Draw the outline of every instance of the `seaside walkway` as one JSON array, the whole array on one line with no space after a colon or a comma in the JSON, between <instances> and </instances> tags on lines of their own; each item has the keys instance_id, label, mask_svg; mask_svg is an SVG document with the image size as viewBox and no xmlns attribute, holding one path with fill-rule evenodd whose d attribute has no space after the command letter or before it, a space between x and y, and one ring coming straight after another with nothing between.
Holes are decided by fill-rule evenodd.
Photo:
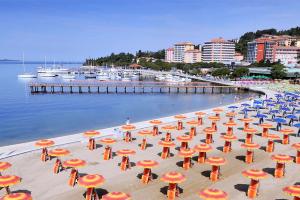
<instances>
[{"instance_id":1,"label":"seaside walkway","mask_svg":"<svg viewBox=\"0 0 300 200\"><path fill-rule=\"evenodd\" d=\"M88 93L97 93L101 94L116 93L188 93L201 94L207 93L211 94L216 93L237 93L247 89L248 88L237 86L231 85L209 84L201 82L196 82L177 84L170 84L155 82L146 82L142 81L130 82L114 82L92 81L74 81L67 83L30 83L29 85L31 94L43 94L68 93L70 94L75 93L79 94Z\"/></svg>"}]
</instances>

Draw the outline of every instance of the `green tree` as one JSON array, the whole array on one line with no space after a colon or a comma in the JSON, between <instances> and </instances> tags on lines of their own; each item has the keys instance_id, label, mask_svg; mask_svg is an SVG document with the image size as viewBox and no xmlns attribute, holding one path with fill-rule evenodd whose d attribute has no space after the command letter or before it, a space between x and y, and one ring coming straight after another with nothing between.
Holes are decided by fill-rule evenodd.
<instances>
[{"instance_id":1,"label":"green tree","mask_svg":"<svg viewBox=\"0 0 300 200\"><path fill-rule=\"evenodd\" d=\"M234 70L232 73L232 77L236 79L237 78L247 75L249 72L249 68L245 67L239 67L235 69Z\"/></svg>"},{"instance_id":2,"label":"green tree","mask_svg":"<svg viewBox=\"0 0 300 200\"><path fill-rule=\"evenodd\" d=\"M285 77L286 77L286 71L283 65L281 64L276 64L272 66L271 71L271 77L274 79L281 79Z\"/></svg>"},{"instance_id":3,"label":"green tree","mask_svg":"<svg viewBox=\"0 0 300 200\"><path fill-rule=\"evenodd\" d=\"M230 74L230 70L229 69L224 67L225 68L218 68L213 70L212 72L212 76L215 76L222 77L226 76Z\"/></svg>"}]
</instances>

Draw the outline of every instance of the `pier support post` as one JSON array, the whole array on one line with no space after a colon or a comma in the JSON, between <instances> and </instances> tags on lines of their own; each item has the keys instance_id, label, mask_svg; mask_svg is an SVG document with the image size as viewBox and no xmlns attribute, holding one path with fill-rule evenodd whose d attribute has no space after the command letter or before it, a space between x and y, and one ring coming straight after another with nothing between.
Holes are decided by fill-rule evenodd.
<instances>
[{"instance_id":1,"label":"pier support post","mask_svg":"<svg viewBox=\"0 0 300 200\"><path fill-rule=\"evenodd\" d=\"M61 93L65 92L64 91L63 86L61 86Z\"/></svg>"},{"instance_id":2,"label":"pier support post","mask_svg":"<svg viewBox=\"0 0 300 200\"><path fill-rule=\"evenodd\" d=\"M186 93L188 93L188 87L186 87Z\"/></svg>"},{"instance_id":3,"label":"pier support post","mask_svg":"<svg viewBox=\"0 0 300 200\"><path fill-rule=\"evenodd\" d=\"M179 93L179 87L177 87L177 93Z\"/></svg>"},{"instance_id":4,"label":"pier support post","mask_svg":"<svg viewBox=\"0 0 300 200\"><path fill-rule=\"evenodd\" d=\"M109 87L107 85L106 90L107 95L109 91ZM98 88L98 94L99 92L99 86Z\"/></svg>"},{"instance_id":5,"label":"pier support post","mask_svg":"<svg viewBox=\"0 0 300 200\"><path fill-rule=\"evenodd\" d=\"M118 93L118 90L116 85L115 92Z\"/></svg>"},{"instance_id":6,"label":"pier support post","mask_svg":"<svg viewBox=\"0 0 300 200\"><path fill-rule=\"evenodd\" d=\"M91 93L91 89L89 85L88 88L88 92Z\"/></svg>"},{"instance_id":7,"label":"pier support post","mask_svg":"<svg viewBox=\"0 0 300 200\"><path fill-rule=\"evenodd\" d=\"M134 94L135 92L135 87L134 85L133 92Z\"/></svg>"},{"instance_id":8,"label":"pier support post","mask_svg":"<svg viewBox=\"0 0 300 200\"><path fill-rule=\"evenodd\" d=\"M160 86L160 93L162 93L162 88Z\"/></svg>"},{"instance_id":9,"label":"pier support post","mask_svg":"<svg viewBox=\"0 0 300 200\"><path fill-rule=\"evenodd\" d=\"M79 88L79 93L82 93L82 89L80 85Z\"/></svg>"},{"instance_id":10,"label":"pier support post","mask_svg":"<svg viewBox=\"0 0 300 200\"><path fill-rule=\"evenodd\" d=\"M204 95L205 91L205 87L203 87L203 90L202 92Z\"/></svg>"},{"instance_id":11,"label":"pier support post","mask_svg":"<svg viewBox=\"0 0 300 200\"><path fill-rule=\"evenodd\" d=\"M195 87L194 92L196 95L197 91L197 87Z\"/></svg>"},{"instance_id":12,"label":"pier support post","mask_svg":"<svg viewBox=\"0 0 300 200\"><path fill-rule=\"evenodd\" d=\"M127 93L127 87L125 85L124 92Z\"/></svg>"},{"instance_id":13,"label":"pier support post","mask_svg":"<svg viewBox=\"0 0 300 200\"><path fill-rule=\"evenodd\" d=\"M220 93L222 93L222 87L220 87Z\"/></svg>"},{"instance_id":14,"label":"pier support post","mask_svg":"<svg viewBox=\"0 0 300 200\"><path fill-rule=\"evenodd\" d=\"M70 86L70 93L73 93L73 88L74 87Z\"/></svg>"},{"instance_id":15,"label":"pier support post","mask_svg":"<svg viewBox=\"0 0 300 200\"><path fill-rule=\"evenodd\" d=\"M214 94L214 87L212 87L212 94Z\"/></svg>"},{"instance_id":16,"label":"pier support post","mask_svg":"<svg viewBox=\"0 0 300 200\"><path fill-rule=\"evenodd\" d=\"M145 93L144 89L144 85L142 88L143 89L143 93Z\"/></svg>"}]
</instances>

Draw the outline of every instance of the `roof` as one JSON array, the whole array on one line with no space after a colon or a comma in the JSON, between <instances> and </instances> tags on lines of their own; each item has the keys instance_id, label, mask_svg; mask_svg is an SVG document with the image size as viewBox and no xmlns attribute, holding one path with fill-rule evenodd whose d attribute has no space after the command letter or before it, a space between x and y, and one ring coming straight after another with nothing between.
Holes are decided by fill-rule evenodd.
<instances>
[{"instance_id":1,"label":"roof","mask_svg":"<svg viewBox=\"0 0 300 200\"><path fill-rule=\"evenodd\" d=\"M193 45L193 43L191 42L180 42L178 43L174 44L176 45Z\"/></svg>"},{"instance_id":2,"label":"roof","mask_svg":"<svg viewBox=\"0 0 300 200\"><path fill-rule=\"evenodd\" d=\"M136 68L143 67L140 65L135 63L130 65L129 66L129 67Z\"/></svg>"}]
</instances>

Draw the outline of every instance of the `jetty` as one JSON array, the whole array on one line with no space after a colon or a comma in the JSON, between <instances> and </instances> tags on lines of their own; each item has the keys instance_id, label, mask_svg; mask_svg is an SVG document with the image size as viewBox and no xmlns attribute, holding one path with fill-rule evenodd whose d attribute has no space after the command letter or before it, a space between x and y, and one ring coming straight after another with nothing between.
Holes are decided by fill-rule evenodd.
<instances>
[{"instance_id":1,"label":"jetty","mask_svg":"<svg viewBox=\"0 0 300 200\"><path fill-rule=\"evenodd\" d=\"M201 82L194 82L182 84L170 84L155 82L146 82L142 81L130 82L126 82L118 81L120 82L98 81L73 81L75 82L61 83L29 83L29 86L31 94L55 94L59 93L64 94L81 94L96 93L100 94L119 93L125 93L123 94L132 93L185 93L203 94L207 93L209 94L218 93L238 93L248 89L244 87L240 86L225 85L215 84L209 84Z\"/></svg>"}]
</instances>

